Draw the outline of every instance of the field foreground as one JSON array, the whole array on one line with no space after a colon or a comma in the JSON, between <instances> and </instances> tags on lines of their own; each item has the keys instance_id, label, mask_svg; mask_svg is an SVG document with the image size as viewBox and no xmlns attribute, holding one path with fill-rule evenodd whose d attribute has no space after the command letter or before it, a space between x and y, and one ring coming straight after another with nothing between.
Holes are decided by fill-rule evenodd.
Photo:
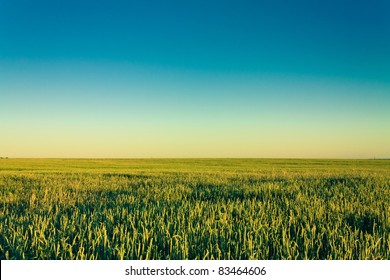
<instances>
[{"instance_id":1,"label":"field foreground","mask_svg":"<svg viewBox=\"0 0 390 280\"><path fill-rule=\"evenodd\" d=\"M0 159L0 259L246 259L390 259L390 160L310 160L256 159L119 159L106 160L87 159Z\"/></svg>"}]
</instances>

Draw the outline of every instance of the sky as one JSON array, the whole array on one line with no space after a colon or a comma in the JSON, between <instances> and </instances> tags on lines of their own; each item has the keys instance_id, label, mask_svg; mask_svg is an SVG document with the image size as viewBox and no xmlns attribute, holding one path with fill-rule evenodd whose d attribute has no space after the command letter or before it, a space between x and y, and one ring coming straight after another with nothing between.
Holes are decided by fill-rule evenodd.
<instances>
[{"instance_id":1,"label":"sky","mask_svg":"<svg viewBox=\"0 0 390 280\"><path fill-rule=\"evenodd\" d=\"M84 1L0 0L0 156L15 157L137 158L194 157L317 158L390 158L390 2L386 0L268 1L212 1L147 0L141 1Z\"/></svg>"}]
</instances>

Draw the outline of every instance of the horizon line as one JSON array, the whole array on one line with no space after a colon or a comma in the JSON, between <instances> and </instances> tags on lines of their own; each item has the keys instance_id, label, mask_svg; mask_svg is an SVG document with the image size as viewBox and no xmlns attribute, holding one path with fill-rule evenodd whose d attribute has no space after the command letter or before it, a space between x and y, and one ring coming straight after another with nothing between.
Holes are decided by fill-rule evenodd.
<instances>
[{"instance_id":1,"label":"horizon line","mask_svg":"<svg viewBox=\"0 0 390 280\"><path fill-rule=\"evenodd\" d=\"M390 157L384 157L362 158L345 158L339 157L341 158L329 157L330 158L322 157L6 157L2 156L0 159L63 159L86 160L130 160L141 159L141 160L160 159L206 159L204 160L211 159L270 159L291 160L390 160Z\"/></svg>"}]
</instances>

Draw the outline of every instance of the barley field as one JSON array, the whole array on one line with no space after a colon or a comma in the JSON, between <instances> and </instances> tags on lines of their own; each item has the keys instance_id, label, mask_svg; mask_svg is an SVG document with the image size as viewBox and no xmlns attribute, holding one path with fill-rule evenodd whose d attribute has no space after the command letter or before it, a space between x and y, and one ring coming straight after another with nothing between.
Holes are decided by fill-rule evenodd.
<instances>
[{"instance_id":1,"label":"barley field","mask_svg":"<svg viewBox=\"0 0 390 280\"><path fill-rule=\"evenodd\" d=\"M0 259L78 259L155 259L220 259L224 260L251 259L318 259L390 259L390 160L299 160L277 159L38 159L0 159Z\"/></svg>"}]
</instances>

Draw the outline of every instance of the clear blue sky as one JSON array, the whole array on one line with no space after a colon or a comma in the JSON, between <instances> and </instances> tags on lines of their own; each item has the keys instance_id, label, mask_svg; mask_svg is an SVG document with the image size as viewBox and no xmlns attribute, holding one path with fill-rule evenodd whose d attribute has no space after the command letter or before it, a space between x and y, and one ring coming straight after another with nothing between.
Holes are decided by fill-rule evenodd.
<instances>
[{"instance_id":1,"label":"clear blue sky","mask_svg":"<svg viewBox=\"0 0 390 280\"><path fill-rule=\"evenodd\" d=\"M390 157L390 1L380 1L146 1L38 1L0 0L0 155L15 157L336 157L348 158Z\"/></svg>"}]
</instances>

